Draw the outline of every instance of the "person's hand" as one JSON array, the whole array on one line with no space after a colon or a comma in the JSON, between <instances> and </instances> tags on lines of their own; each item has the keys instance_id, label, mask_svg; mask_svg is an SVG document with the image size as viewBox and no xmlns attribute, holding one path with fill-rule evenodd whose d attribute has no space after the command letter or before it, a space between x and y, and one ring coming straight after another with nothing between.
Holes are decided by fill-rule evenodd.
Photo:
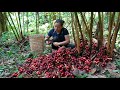
<instances>
[{"instance_id":1,"label":"person's hand","mask_svg":"<svg viewBox=\"0 0 120 90\"><path fill-rule=\"evenodd\" d=\"M61 46L63 47L59 47L59 50L61 50L65 49L65 46Z\"/></svg>"},{"instance_id":2,"label":"person's hand","mask_svg":"<svg viewBox=\"0 0 120 90\"><path fill-rule=\"evenodd\" d=\"M58 42L54 42L53 45L56 45L54 46L59 47L60 44Z\"/></svg>"},{"instance_id":3,"label":"person's hand","mask_svg":"<svg viewBox=\"0 0 120 90\"><path fill-rule=\"evenodd\" d=\"M47 43L48 45L52 43L52 41L48 40L50 41L46 41L46 45Z\"/></svg>"}]
</instances>

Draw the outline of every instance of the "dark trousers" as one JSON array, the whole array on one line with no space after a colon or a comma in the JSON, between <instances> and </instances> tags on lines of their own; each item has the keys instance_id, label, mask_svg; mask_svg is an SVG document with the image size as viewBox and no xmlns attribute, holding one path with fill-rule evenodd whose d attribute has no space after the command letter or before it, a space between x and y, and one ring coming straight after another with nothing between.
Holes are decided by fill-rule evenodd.
<instances>
[{"instance_id":1,"label":"dark trousers","mask_svg":"<svg viewBox=\"0 0 120 90\"><path fill-rule=\"evenodd\" d=\"M71 48L71 49L75 48L75 45L73 44L69 44L64 46L67 48ZM52 42L52 49L58 50L59 47L54 46Z\"/></svg>"}]
</instances>

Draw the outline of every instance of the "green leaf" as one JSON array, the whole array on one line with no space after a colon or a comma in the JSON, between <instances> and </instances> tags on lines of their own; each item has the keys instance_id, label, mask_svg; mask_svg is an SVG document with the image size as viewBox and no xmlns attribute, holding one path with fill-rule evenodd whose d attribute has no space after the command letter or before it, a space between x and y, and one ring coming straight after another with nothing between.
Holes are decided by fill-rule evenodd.
<instances>
[{"instance_id":1,"label":"green leaf","mask_svg":"<svg viewBox=\"0 0 120 90\"><path fill-rule=\"evenodd\" d=\"M85 78L89 75L87 74L83 74L79 75L76 75L76 78Z\"/></svg>"},{"instance_id":2,"label":"green leaf","mask_svg":"<svg viewBox=\"0 0 120 90\"><path fill-rule=\"evenodd\" d=\"M108 79L109 78L112 76L109 74L106 75Z\"/></svg>"},{"instance_id":3,"label":"green leaf","mask_svg":"<svg viewBox=\"0 0 120 90\"><path fill-rule=\"evenodd\" d=\"M80 77L82 78L86 78L88 75L89 74L84 74Z\"/></svg>"},{"instance_id":4,"label":"green leaf","mask_svg":"<svg viewBox=\"0 0 120 90\"><path fill-rule=\"evenodd\" d=\"M120 66L120 60L116 60L116 65Z\"/></svg>"},{"instance_id":5,"label":"green leaf","mask_svg":"<svg viewBox=\"0 0 120 90\"><path fill-rule=\"evenodd\" d=\"M120 70L113 70L113 72L118 73L120 73Z\"/></svg>"},{"instance_id":6,"label":"green leaf","mask_svg":"<svg viewBox=\"0 0 120 90\"><path fill-rule=\"evenodd\" d=\"M23 78L22 74L17 77L19 78Z\"/></svg>"},{"instance_id":7,"label":"green leaf","mask_svg":"<svg viewBox=\"0 0 120 90\"><path fill-rule=\"evenodd\" d=\"M0 70L3 70L4 68L4 66L0 66Z\"/></svg>"},{"instance_id":8,"label":"green leaf","mask_svg":"<svg viewBox=\"0 0 120 90\"><path fill-rule=\"evenodd\" d=\"M75 75L76 78L81 78L81 75Z\"/></svg>"}]
</instances>

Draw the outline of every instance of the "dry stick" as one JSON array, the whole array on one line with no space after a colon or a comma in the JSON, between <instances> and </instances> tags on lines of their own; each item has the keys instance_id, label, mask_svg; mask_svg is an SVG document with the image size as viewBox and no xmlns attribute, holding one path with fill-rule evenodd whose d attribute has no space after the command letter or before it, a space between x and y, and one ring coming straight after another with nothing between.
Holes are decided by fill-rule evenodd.
<instances>
[{"instance_id":1,"label":"dry stick","mask_svg":"<svg viewBox=\"0 0 120 90\"><path fill-rule=\"evenodd\" d=\"M18 33L17 30L17 29L15 25L11 16L9 12L8 11L8 15L9 15L13 25L16 31L16 33L19 41L20 37Z\"/></svg>"},{"instance_id":2,"label":"dry stick","mask_svg":"<svg viewBox=\"0 0 120 90\"><path fill-rule=\"evenodd\" d=\"M113 51L115 44L117 36L117 34L120 28L120 11L118 15L117 23L114 30L115 30L112 42L111 51L110 55L113 56Z\"/></svg>"},{"instance_id":3,"label":"dry stick","mask_svg":"<svg viewBox=\"0 0 120 90\"><path fill-rule=\"evenodd\" d=\"M7 16L4 18L6 18L14 34L17 41L19 41L19 40L11 24Z\"/></svg>"},{"instance_id":4,"label":"dry stick","mask_svg":"<svg viewBox=\"0 0 120 90\"><path fill-rule=\"evenodd\" d=\"M108 28L109 32L108 37L107 50L109 53L111 51L110 44L111 44L111 40L110 40L112 29L113 21L115 16L115 12L113 12L112 17L110 12L109 20L109 24Z\"/></svg>"},{"instance_id":5,"label":"dry stick","mask_svg":"<svg viewBox=\"0 0 120 90\"><path fill-rule=\"evenodd\" d=\"M98 53L98 50L91 58L92 62L97 55Z\"/></svg>"}]
</instances>

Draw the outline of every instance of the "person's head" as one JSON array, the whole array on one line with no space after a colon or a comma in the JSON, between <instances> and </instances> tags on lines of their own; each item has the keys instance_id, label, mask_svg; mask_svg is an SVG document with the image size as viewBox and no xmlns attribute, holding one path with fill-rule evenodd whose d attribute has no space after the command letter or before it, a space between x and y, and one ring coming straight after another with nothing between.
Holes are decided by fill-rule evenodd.
<instances>
[{"instance_id":1,"label":"person's head","mask_svg":"<svg viewBox=\"0 0 120 90\"><path fill-rule=\"evenodd\" d=\"M57 19L54 24L54 29L59 32L60 32L63 27L64 21L60 19Z\"/></svg>"}]
</instances>

